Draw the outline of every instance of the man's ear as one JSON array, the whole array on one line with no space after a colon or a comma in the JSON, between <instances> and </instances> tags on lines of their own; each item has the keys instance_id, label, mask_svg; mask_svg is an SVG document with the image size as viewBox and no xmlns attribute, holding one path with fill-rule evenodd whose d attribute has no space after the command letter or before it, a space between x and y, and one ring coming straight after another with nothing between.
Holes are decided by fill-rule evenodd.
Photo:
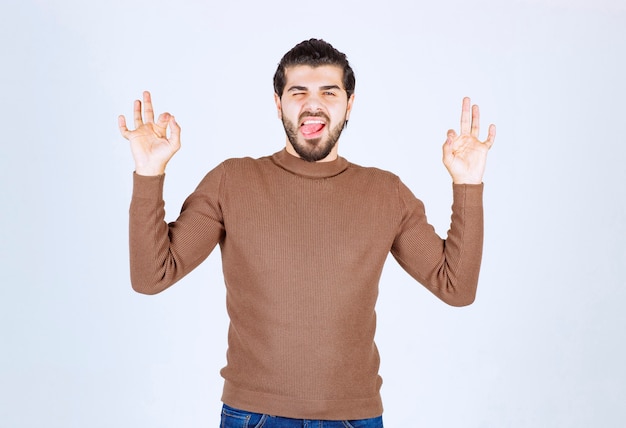
<instances>
[{"instance_id":1,"label":"man's ear","mask_svg":"<svg viewBox=\"0 0 626 428\"><path fill-rule=\"evenodd\" d=\"M282 120L282 112L281 99L279 95L275 93L274 94L274 100L276 105L278 118Z\"/></svg>"},{"instance_id":2,"label":"man's ear","mask_svg":"<svg viewBox=\"0 0 626 428\"><path fill-rule=\"evenodd\" d=\"M355 97L355 94L353 93L348 100L346 112L346 123L349 119L350 115Z\"/></svg>"}]
</instances>

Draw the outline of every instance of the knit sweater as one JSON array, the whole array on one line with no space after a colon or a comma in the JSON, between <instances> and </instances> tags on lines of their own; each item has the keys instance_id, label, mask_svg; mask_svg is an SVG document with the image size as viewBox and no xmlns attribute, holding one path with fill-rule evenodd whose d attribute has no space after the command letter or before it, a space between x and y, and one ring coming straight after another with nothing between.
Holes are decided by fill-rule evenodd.
<instances>
[{"instance_id":1,"label":"knit sweater","mask_svg":"<svg viewBox=\"0 0 626 428\"><path fill-rule=\"evenodd\" d=\"M245 158L227 160L208 173L184 203L177 221L168 224L164 221L163 176L143 177L135 174L130 214L130 254L132 286L139 293L155 294L169 287L198 265L220 244L229 318L227 365L220 371L225 380L222 399L227 405L255 412L302 419L353 420L382 415L378 353L374 340L378 283L389 252L408 273L446 303L456 306L471 304L475 296L482 251L482 185L453 185L452 222L446 239L440 238L427 222L423 205L393 173L355 165L340 157L332 162L308 163L283 151L258 159Z\"/></svg>"}]
</instances>

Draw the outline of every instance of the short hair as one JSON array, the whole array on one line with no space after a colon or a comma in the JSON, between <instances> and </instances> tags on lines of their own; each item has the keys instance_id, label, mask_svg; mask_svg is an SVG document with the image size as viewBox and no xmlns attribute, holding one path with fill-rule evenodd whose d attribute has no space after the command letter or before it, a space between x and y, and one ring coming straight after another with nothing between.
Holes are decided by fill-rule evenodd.
<instances>
[{"instance_id":1,"label":"short hair","mask_svg":"<svg viewBox=\"0 0 626 428\"><path fill-rule=\"evenodd\" d=\"M320 39L312 39L303 41L295 46L283 56L279 63L273 79L275 93L281 98L286 82L285 70L290 66L305 65L316 67L326 65L334 65L343 69L343 84L349 99L354 92L355 84L355 77L354 72L349 63L346 55L336 49L330 44Z\"/></svg>"}]
</instances>

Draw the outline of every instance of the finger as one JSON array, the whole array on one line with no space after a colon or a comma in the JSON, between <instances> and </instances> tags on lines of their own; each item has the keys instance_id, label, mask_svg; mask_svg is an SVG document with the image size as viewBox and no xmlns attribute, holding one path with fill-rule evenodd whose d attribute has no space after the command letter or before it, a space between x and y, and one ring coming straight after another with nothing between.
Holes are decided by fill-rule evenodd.
<instances>
[{"instance_id":1,"label":"finger","mask_svg":"<svg viewBox=\"0 0 626 428\"><path fill-rule=\"evenodd\" d=\"M473 105L475 106L472 106L471 129L471 135L476 138L478 138L480 125L479 126L480 118L480 114L478 105Z\"/></svg>"},{"instance_id":2,"label":"finger","mask_svg":"<svg viewBox=\"0 0 626 428\"><path fill-rule=\"evenodd\" d=\"M460 134L469 134L471 130L471 114L470 109L471 101L469 97L464 97L462 104L462 109L460 129Z\"/></svg>"},{"instance_id":3,"label":"finger","mask_svg":"<svg viewBox=\"0 0 626 428\"><path fill-rule=\"evenodd\" d=\"M488 148L492 148L491 147L495 141L496 133L496 126L492 123L489 127L487 140L485 140L484 144L486 144Z\"/></svg>"},{"instance_id":4,"label":"finger","mask_svg":"<svg viewBox=\"0 0 626 428\"><path fill-rule=\"evenodd\" d=\"M176 122L175 117L170 115L169 120L169 124L171 132L170 139L171 144L175 147L177 151L180 147L180 139L181 129L178 123Z\"/></svg>"},{"instance_id":5,"label":"finger","mask_svg":"<svg viewBox=\"0 0 626 428\"><path fill-rule=\"evenodd\" d=\"M134 121L135 129L136 129L143 125L143 121L141 112L142 104L140 100L135 100L134 104L134 108L133 112L134 116Z\"/></svg>"},{"instance_id":6,"label":"finger","mask_svg":"<svg viewBox=\"0 0 626 428\"><path fill-rule=\"evenodd\" d=\"M143 94L144 111L145 121L148 123L153 123L154 121L154 112L152 104L151 95L149 91L144 91Z\"/></svg>"},{"instance_id":7,"label":"finger","mask_svg":"<svg viewBox=\"0 0 626 428\"><path fill-rule=\"evenodd\" d=\"M452 145L450 137L450 132L452 131L448 131L448 137L443 145L442 150L443 148L443 161L444 165L446 163L448 158L452 155Z\"/></svg>"},{"instance_id":8,"label":"finger","mask_svg":"<svg viewBox=\"0 0 626 428\"><path fill-rule=\"evenodd\" d=\"M120 115L118 118L118 127L122 136L126 139L129 132L129 131L126 124L126 120L124 116Z\"/></svg>"},{"instance_id":9,"label":"finger","mask_svg":"<svg viewBox=\"0 0 626 428\"><path fill-rule=\"evenodd\" d=\"M163 130L163 135L161 136L165 136L165 131L167 127L170 120L171 115L168 113L162 113L158 118L157 122L155 124L157 127Z\"/></svg>"},{"instance_id":10,"label":"finger","mask_svg":"<svg viewBox=\"0 0 626 428\"><path fill-rule=\"evenodd\" d=\"M447 138L446 143L449 145L451 145L458 136L454 130L453 129L449 129L447 133Z\"/></svg>"}]
</instances>

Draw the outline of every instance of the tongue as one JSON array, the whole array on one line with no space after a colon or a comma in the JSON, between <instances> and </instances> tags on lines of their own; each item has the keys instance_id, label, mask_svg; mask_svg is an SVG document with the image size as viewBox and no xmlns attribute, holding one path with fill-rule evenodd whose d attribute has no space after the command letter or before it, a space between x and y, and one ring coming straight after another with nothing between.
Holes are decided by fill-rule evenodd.
<instances>
[{"instance_id":1,"label":"tongue","mask_svg":"<svg viewBox=\"0 0 626 428\"><path fill-rule=\"evenodd\" d=\"M324 126L324 124L319 123L315 123L313 124L306 124L301 126L301 130L303 134L307 135L316 133L322 130Z\"/></svg>"}]
</instances>

